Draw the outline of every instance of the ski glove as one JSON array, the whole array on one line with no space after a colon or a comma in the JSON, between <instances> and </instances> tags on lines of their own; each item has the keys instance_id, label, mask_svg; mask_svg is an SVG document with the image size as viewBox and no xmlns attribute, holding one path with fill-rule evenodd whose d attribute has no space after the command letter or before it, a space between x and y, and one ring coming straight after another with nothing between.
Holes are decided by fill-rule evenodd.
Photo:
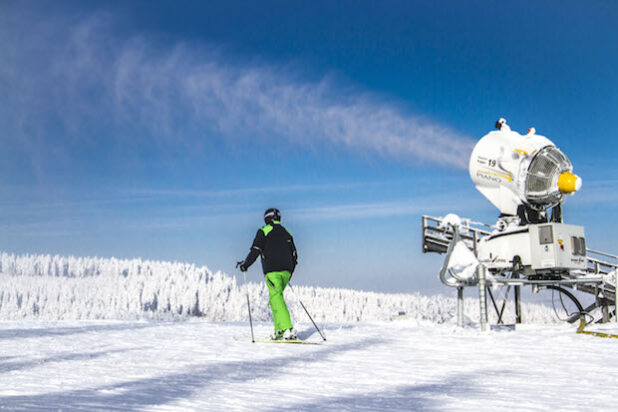
<instances>
[{"instance_id":1,"label":"ski glove","mask_svg":"<svg viewBox=\"0 0 618 412\"><path fill-rule=\"evenodd\" d=\"M248 268L245 263L245 261L239 261L238 263L237 261L236 267L241 269L240 270L243 272L246 272Z\"/></svg>"}]
</instances>

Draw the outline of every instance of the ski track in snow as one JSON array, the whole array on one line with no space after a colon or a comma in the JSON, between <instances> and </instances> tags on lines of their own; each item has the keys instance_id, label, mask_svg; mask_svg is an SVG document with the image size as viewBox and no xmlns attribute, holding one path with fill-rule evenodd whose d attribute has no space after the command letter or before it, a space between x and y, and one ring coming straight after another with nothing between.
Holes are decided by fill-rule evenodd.
<instances>
[{"instance_id":1,"label":"ski track in snow","mask_svg":"<svg viewBox=\"0 0 618 412\"><path fill-rule=\"evenodd\" d=\"M614 357L616 341L575 334L573 326L557 325L521 325L516 331L481 333L475 328L458 329L453 325L406 320L391 322L369 322L324 325L328 341L321 345L280 345L251 343L247 323L112 321L22 321L0 322L0 408L12 410L144 410L165 411L188 410L303 410L362 411L389 410L482 410L501 411L524 410L614 410L618 369ZM319 337L310 324L298 325L302 338L319 341ZM270 332L271 324L258 323L255 336L265 336Z\"/></svg>"}]
</instances>

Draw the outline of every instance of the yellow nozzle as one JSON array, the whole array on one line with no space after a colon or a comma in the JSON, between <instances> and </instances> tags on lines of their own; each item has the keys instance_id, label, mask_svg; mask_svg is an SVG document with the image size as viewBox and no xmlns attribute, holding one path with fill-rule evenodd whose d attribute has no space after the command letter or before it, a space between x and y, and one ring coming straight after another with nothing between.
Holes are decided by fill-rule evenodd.
<instances>
[{"instance_id":1,"label":"yellow nozzle","mask_svg":"<svg viewBox=\"0 0 618 412\"><path fill-rule=\"evenodd\" d=\"M569 172L563 172L558 179L558 187L561 193L567 194L571 194L577 191L581 188L582 182L581 178L574 174Z\"/></svg>"}]
</instances>

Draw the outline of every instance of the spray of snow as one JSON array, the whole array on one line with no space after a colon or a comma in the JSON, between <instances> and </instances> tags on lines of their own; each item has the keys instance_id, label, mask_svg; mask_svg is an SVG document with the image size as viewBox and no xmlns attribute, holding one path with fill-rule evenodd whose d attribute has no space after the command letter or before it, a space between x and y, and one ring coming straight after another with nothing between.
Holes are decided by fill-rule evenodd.
<instances>
[{"instance_id":1,"label":"spray of snow","mask_svg":"<svg viewBox=\"0 0 618 412\"><path fill-rule=\"evenodd\" d=\"M44 152L51 124L56 142L58 126L69 136L65 145L52 147L57 154L68 147L96 143L99 135L126 147L147 144L154 147L184 146L192 150L204 147L206 141L214 137L229 139L256 139L272 143L273 138L308 147L324 144L353 150L367 154L465 168L473 143L471 139L434 121L400 110L398 104L346 85L329 75L314 80L298 74L301 70L259 62L233 63L214 47L185 44L161 44L148 36L120 35L113 18L106 14L96 14L80 19L70 18L48 21L42 15L35 19L23 10L19 13L8 11L0 30L0 47L7 58L0 59L0 121L12 131L5 136L17 134L25 147Z\"/></svg>"},{"instance_id":2,"label":"spray of snow","mask_svg":"<svg viewBox=\"0 0 618 412\"><path fill-rule=\"evenodd\" d=\"M244 321L248 319L245 287L237 284L236 279L220 272L213 273L207 268L184 263L155 261L65 257L44 255L19 255L0 253L0 318L7 320L30 319L53 320L102 319L132 319L141 318L162 319L194 317L210 321ZM293 316L305 318L304 312L299 303L299 298L308 307L315 319L321 322L337 322L390 320L394 315L403 313L410 318L437 323L447 322L455 316L455 300L441 295L427 296L416 294L387 294L352 290L301 286L293 286L293 290L286 290L286 298ZM263 283L250 283L248 287L254 319L269 321L268 293ZM545 306L528 304L523 306L523 315L527 322L555 322L553 312ZM465 311L473 318L478 314L478 299L467 299ZM506 320L514 315L507 311Z\"/></svg>"}]
</instances>

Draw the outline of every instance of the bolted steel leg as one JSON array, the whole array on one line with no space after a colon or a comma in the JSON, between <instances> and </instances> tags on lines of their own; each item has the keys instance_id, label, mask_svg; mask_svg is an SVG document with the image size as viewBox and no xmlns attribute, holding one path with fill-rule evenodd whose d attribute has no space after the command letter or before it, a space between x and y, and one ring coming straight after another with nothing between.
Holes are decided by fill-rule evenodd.
<instances>
[{"instance_id":1,"label":"bolted steel leg","mask_svg":"<svg viewBox=\"0 0 618 412\"><path fill-rule=\"evenodd\" d=\"M488 318L487 317L487 307L486 284L486 270L485 265L479 264L477 268L478 273L479 277L479 292L480 314L480 319L481 331L485 332L487 329Z\"/></svg>"},{"instance_id":2,"label":"bolted steel leg","mask_svg":"<svg viewBox=\"0 0 618 412\"><path fill-rule=\"evenodd\" d=\"M460 287L457 287L457 324L459 327L463 327L464 312L463 297L463 293L464 289L462 286L458 286Z\"/></svg>"}]
</instances>

